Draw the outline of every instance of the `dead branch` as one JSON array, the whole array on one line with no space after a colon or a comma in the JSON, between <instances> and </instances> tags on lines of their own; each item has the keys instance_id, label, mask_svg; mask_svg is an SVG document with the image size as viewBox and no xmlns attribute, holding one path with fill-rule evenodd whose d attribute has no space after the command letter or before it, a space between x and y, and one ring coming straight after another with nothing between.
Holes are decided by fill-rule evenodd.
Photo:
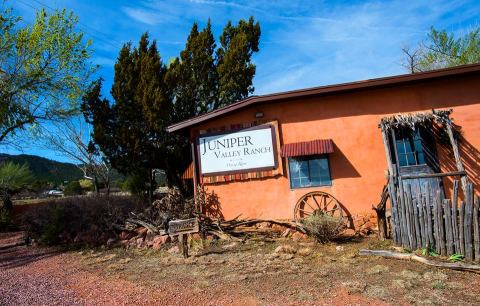
<instances>
[{"instance_id":1,"label":"dead branch","mask_svg":"<svg viewBox=\"0 0 480 306\"><path fill-rule=\"evenodd\" d=\"M414 254L400 253L383 250L372 250L362 249L358 252L360 256L378 256L387 258L391 258L405 260L416 261L427 265L432 266L451 269L455 270L468 271L476 273L480 273L480 265L476 265L463 263L450 263L440 262L429 260L425 258Z\"/></svg>"}]
</instances>

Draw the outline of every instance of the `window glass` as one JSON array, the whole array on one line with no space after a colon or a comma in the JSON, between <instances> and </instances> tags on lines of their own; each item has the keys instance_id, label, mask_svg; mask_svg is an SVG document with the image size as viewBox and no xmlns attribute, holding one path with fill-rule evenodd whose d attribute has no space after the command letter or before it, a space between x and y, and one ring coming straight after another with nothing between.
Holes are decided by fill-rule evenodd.
<instances>
[{"instance_id":1,"label":"window glass","mask_svg":"<svg viewBox=\"0 0 480 306\"><path fill-rule=\"evenodd\" d=\"M310 187L316 186L331 185L331 180L327 155L311 155L313 156L301 157L293 157L289 158L289 172L291 188Z\"/></svg>"}]
</instances>

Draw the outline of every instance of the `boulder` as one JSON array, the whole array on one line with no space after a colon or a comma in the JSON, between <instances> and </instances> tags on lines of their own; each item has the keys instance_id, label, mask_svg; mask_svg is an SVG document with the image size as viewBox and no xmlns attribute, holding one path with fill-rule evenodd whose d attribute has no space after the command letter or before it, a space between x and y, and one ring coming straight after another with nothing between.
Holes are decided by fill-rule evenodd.
<instances>
[{"instance_id":1,"label":"boulder","mask_svg":"<svg viewBox=\"0 0 480 306\"><path fill-rule=\"evenodd\" d=\"M297 231L293 233L292 238L294 241L298 241L307 239L308 237L307 235Z\"/></svg>"},{"instance_id":2,"label":"boulder","mask_svg":"<svg viewBox=\"0 0 480 306\"><path fill-rule=\"evenodd\" d=\"M148 231L145 227L141 227L139 228L138 228L135 230L138 236L146 237Z\"/></svg>"},{"instance_id":3,"label":"boulder","mask_svg":"<svg viewBox=\"0 0 480 306\"><path fill-rule=\"evenodd\" d=\"M294 254L295 254L297 250L293 246L287 245L281 245L276 248L274 252L277 253Z\"/></svg>"},{"instance_id":4,"label":"boulder","mask_svg":"<svg viewBox=\"0 0 480 306\"><path fill-rule=\"evenodd\" d=\"M119 239L122 240L128 240L134 237L135 235L134 233L125 231L122 231L119 235Z\"/></svg>"},{"instance_id":5,"label":"boulder","mask_svg":"<svg viewBox=\"0 0 480 306\"><path fill-rule=\"evenodd\" d=\"M158 235L154 237L152 241L152 248L157 250L161 248L161 246L168 242L170 242L171 239L170 238L168 235Z\"/></svg>"},{"instance_id":6,"label":"boulder","mask_svg":"<svg viewBox=\"0 0 480 306\"><path fill-rule=\"evenodd\" d=\"M307 247L306 247L299 249L297 252L298 255L303 256L310 256L312 253L312 249Z\"/></svg>"}]
</instances>

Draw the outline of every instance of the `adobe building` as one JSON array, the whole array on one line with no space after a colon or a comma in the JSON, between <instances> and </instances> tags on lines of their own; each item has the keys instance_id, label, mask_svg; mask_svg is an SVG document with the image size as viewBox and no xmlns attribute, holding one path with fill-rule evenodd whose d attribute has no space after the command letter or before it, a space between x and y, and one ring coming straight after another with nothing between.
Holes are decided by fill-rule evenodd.
<instances>
[{"instance_id":1,"label":"adobe building","mask_svg":"<svg viewBox=\"0 0 480 306\"><path fill-rule=\"evenodd\" d=\"M242 218L289 219L308 216L318 210L341 212L350 216L372 214L372 206L379 203L384 188L393 174L416 179L417 187L421 189L427 184L434 185L448 195L453 179L467 178L478 186L480 165L480 64L475 64L433 71L353 82L250 97L220 109L169 126L167 131L186 135L191 139L193 163L183 176L193 179L195 185L201 184L218 196L221 214L227 219L241 215ZM408 126L408 118L420 118L421 125ZM406 124L392 124L387 132L384 125L406 119ZM454 130L449 142L448 134L447 125ZM447 121L434 120L441 117Z\"/></svg>"}]
</instances>

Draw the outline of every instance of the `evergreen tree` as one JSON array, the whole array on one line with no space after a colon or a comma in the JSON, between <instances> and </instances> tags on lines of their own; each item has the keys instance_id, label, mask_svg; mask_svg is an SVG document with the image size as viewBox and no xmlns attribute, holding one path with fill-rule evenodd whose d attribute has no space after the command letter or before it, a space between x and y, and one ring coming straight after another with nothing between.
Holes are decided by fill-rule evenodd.
<instances>
[{"instance_id":1,"label":"evergreen tree","mask_svg":"<svg viewBox=\"0 0 480 306\"><path fill-rule=\"evenodd\" d=\"M141 36L138 47L132 49L130 44L123 45L114 68L115 74L111 92L115 101L112 105L100 96L101 80L94 83L90 91L84 98L83 108L86 119L94 124L93 140L106 155L114 167L124 174L134 173L141 174L147 181L149 188L149 195L151 199L155 186L152 171L156 168L166 169L166 160L168 140L166 136L165 128L168 123L171 106L170 92L165 82L166 67L162 62L155 42L149 43L147 32Z\"/></svg>"},{"instance_id":2,"label":"evergreen tree","mask_svg":"<svg viewBox=\"0 0 480 306\"><path fill-rule=\"evenodd\" d=\"M212 108L222 107L245 98L255 90L252 84L254 75L256 70L256 66L251 61L252 54L259 51L260 26L258 22L255 23L253 17L250 17L249 21L240 20L236 27L229 22L224 29L220 39L221 46L217 51L217 72L219 76L219 95L216 103Z\"/></svg>"}]
</instances>

